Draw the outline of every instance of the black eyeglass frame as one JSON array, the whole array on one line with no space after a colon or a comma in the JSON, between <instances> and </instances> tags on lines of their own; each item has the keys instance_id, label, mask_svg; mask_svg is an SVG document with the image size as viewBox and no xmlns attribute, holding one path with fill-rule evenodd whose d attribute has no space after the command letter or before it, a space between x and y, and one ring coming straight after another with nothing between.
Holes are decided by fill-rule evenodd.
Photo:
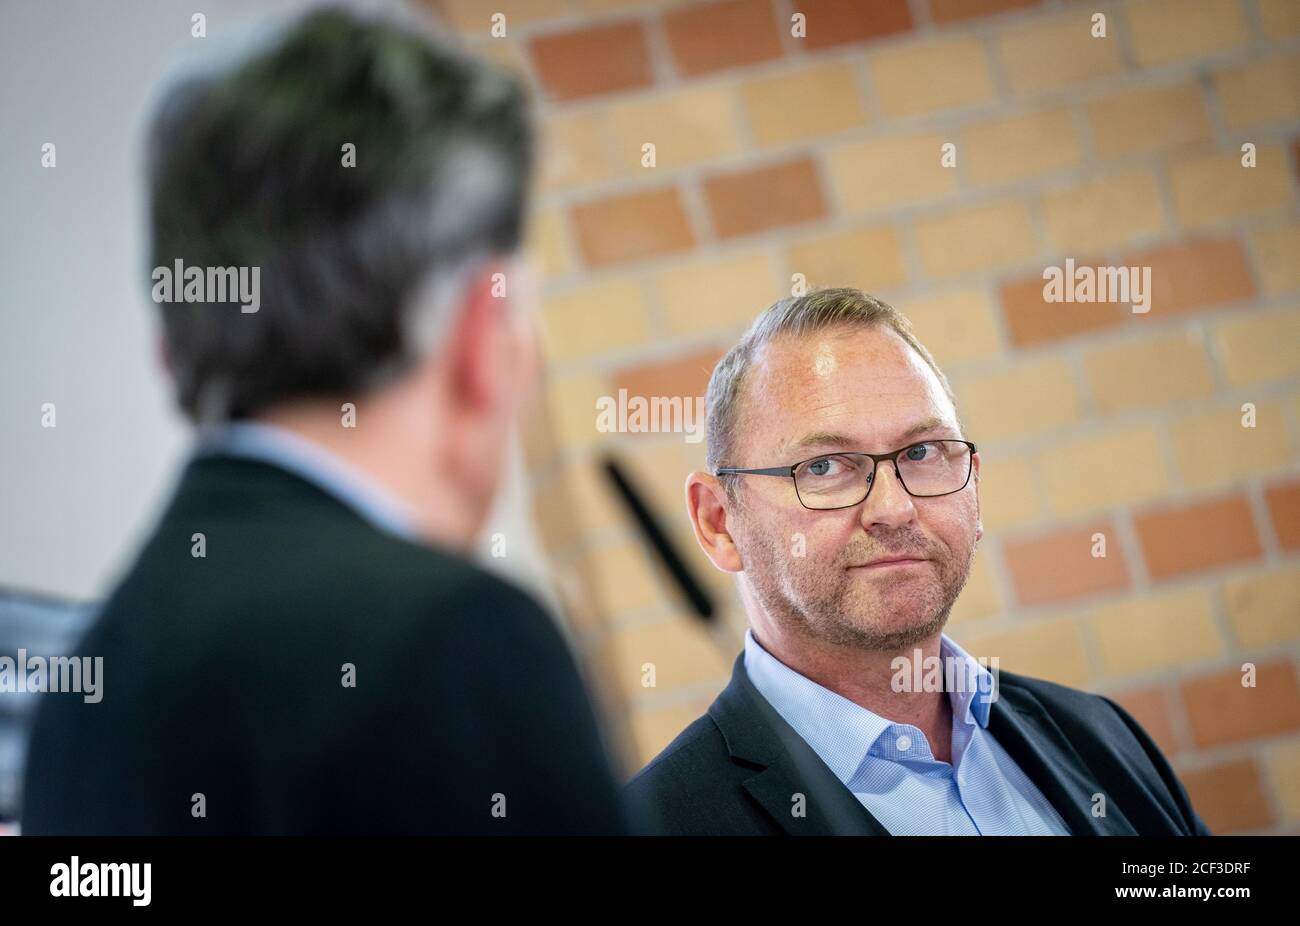
<instances>
[{"instance_id":1,"label":"black eyeglass frame","mask_svg":"<svg viewBox=\"0 0 1300 926\"><path fill-rule=\"evenodd\" d=\"M822 453L802 460L788 466L760 468L719 467L714 475L765 475L791 478L800 504L808 510L823 511L841 510L854 507L866 501L875 485L874 477L880 462L892 462L900 485L913 497L924 498L943 497L963 490L969 483L973 468L973 458L977 450L976 444L966 440L950 438L934 438L915 442L895 451L879 454L850 451L835 451ZM867 489L862 499L850 505L844 505L831 508L813 508L804 503L798 489L795 470L803 464L833 456L853 456L869 458L873 463L873 468L867 482ZM961 486L951 491L934 495L917 495L907 487L897 463L898 456L915 447L941 441L949 441L965 444L969 449L967 474Z\"/></svg>"}]
</instances>

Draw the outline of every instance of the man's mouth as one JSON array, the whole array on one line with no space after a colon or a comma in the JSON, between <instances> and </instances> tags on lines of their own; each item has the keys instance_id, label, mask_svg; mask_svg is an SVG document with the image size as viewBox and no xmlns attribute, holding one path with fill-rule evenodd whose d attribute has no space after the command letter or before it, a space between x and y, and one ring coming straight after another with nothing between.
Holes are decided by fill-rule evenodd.
<instances>
[{"instance_id":1,"label":"man's mouth","mask_svg":"<svg viewBox=\"0 0 1300 926\"><path fill-rule=\"evenodd\" d=\"M885 557L850 567L852 569L875 570L887 570L912 567L928 562L926 558L902 556L903 557Z\"/></svg>"}]
</instances>

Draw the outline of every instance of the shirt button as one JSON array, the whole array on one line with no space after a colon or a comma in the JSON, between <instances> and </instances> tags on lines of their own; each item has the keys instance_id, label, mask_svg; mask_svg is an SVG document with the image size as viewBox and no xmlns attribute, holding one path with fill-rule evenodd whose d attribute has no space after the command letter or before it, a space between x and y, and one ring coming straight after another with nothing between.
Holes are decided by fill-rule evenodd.
<instances>
[{"instance_id":1,"label":"shirt button","mask_svg":"<svg viewBox=\"0 0 1300 926\"><path fill-rule=\"evenodd\" d=\"M896 741L897 750L901 752L905 752L909 750L911 746L911 742L910 737L904 734L899 736Z\"/></svg>"}]
</instances>

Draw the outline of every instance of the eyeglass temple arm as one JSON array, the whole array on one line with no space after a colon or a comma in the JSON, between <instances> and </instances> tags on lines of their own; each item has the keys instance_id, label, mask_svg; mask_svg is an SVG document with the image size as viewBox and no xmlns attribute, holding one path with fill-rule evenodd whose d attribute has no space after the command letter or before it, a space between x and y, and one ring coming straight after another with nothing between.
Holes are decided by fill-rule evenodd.
<instances>
[{"instance_id":1,"label":"eyeglass temple arm","mask_svg":"<svg viewBox=\"0 0 1300 926\"><path fill-rule=\"evenodd\" d=\"M735 468L723 467L716 470L715 475L732 474L750 474L788 477L792 477L794 467L790 466L778 467L751 469Z\"/></svg>"}]
</instances>

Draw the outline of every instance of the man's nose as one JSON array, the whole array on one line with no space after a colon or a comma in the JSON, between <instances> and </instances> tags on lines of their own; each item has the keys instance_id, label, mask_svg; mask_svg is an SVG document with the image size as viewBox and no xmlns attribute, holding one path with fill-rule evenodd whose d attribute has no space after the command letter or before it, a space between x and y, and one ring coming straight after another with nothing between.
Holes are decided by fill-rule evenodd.
<instances>
[{"instance_id":1,"label":"man's nose","mask_svg":"<svg viewBox=\"0 0 1300 926\"><path fill-rule=\"evenodd\" d=\"M878 523L898 524L912 520L915 514L911 496L904 487L899 477L896 463L889 461L882 461L876 465L874 472L870 478L869 491L863 506L863 520L865 524Z\"/></svg>"}]
</instances>

